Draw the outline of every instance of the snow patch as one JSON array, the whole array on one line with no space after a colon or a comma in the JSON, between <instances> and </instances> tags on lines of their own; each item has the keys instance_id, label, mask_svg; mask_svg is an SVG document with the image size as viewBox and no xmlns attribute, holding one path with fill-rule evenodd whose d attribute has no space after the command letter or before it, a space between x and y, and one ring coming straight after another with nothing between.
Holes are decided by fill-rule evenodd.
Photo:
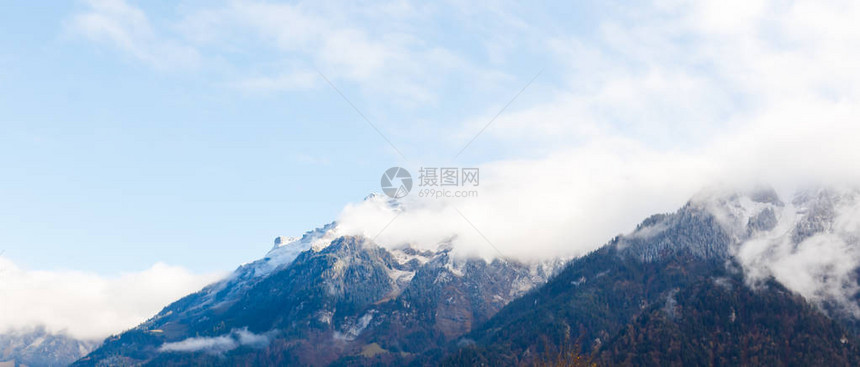
<instances>
[{"instance_id":1,"label":"snow patch","mask_svg":"<svg viewBox=\"0 0 860 367\"><path fill-rule=\"evenodd\" d=\"M283 239L275 245L263 259L254 262L247 265L252 268L253 277L261 277L266 276L278 269L293 262L301 253L310 250L319 251L325 248L334 240L339 237L337 225L334 222L320 228L307 232L302 237L278 237Z\"/></svg>"},{"instance_id":2,"label":"snow patch","mask_svg":"<svg viewBox=\"0 0 860 367\"><path fill-rule=\"evenodd\" d=\"M350 325L342 332L334 332L333 337L335 340L344 341L351 341L360 335L363 330L365 330L372 320L374 316L375 310L372 310L360 317L354 324Z\"/></svg>"},{"instance_id":3,"label":"snow patch","mask_svg":"<svg viewBox=\"0 0 860 367\"><path fill-rule=\"evenodd\" d=\"M414 271L408 271L391 268L392 269L388 269L388 275L391 280L398 286L408 284L414 276L416 272Z\"/></svg>"},{"instance_id":4,"label":"snow patch","mask_svg":"<svg viewBox=\"0 0 860 367\"><path fill-rule=\"evenodd\" d=\"M750 220L769 208L774 208L775 204L754 201L747 195L735 195L728 197L715 196L707 197L698 203L713 215L723 228L736 240L743 238L747 235L747 230Z\"/></svg>"},{"instance_id":5,"label":"snow patch","mask_svg":"<svg viewBox=\"0 0 860 367\"><path fill-rule=\"evenodd\" d=\"M417 261L419 265L423 265L430 261L432 257L429 257L421 253L416 250L415 253L411 254L406 252L402 249L395 249L390 251L390 252L393 257L398 263L402 265L406 265L413 260Z\"/></svg>"},{"instance_id":6,"label":"snow patch","mask_svg":"<svg viewBox=\"0 0 860 367\"><path fill-rule=\"evenodd\" d=\"M463 271L466 264L466 261L455 260L454 258L449 256L447 261L444 266L444 268L454 275L458 277L463 277L464 273Z\"/></svg>"}]
</instances>

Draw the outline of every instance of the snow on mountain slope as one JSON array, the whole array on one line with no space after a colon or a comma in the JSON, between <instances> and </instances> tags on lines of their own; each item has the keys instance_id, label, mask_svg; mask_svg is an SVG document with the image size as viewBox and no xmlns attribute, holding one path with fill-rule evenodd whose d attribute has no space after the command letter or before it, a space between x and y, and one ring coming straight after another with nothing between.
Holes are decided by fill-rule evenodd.
<instances>
[{"instance_id":1,"label":"snow on mountain slope","mask_svg":"<svg viewBox=\"0 0 860 367\"><path fill-rule=\"evenodd\" d=\"M305 233L300 237L287 237L292 241L286 242L278 242L283 237L278 237L274 246L263 259L254 262L250 264L250 269L255 277L265 276L282 266L289 264L302 252L310 250L318 251L326 246L337 237L337 226L334 222Z\"/></svg>"},{"instance_id":2,"label":"snow on mountain slope","mask_svg":"<svg viewBox=\"0 0 860 367\"><path fill-rule=\"evenodd\" d=\"M860 285L858 281L860 264L860 189L840 187L798 189L786 203L771 189L760 189L748 191L708 190L697 195L677 213L672 215L656 215L647 219L631 234L619 238L619 247L647 261L656 259L683 248L690 249L693 254L700 257L735 259L742 268L748 284L755 288L772 278L813 303L851 318L860 318ZM665 231L683 231L694 221L701 222L697 225L721 230L689 232L680 236ZM710 237L703 237L703 233L711 233Z\"/></svg>"},{"instance_id":3,"label":"snow on mountain slope","mask_svg":"<svg viewBox=\"0 0 860 367\"><path fill-rule=\"evenodd\" d=\"M319 365L355 358L370 343L383 350L387 361L407 362L457 340L488 320L509 303L548 281L556 272L577 272L571 266L561 270L566 260L526 263L513 260L458 257L445 240L434 250L412 248L407 244L394 248L383 248L364 236L343 236L335 222L294 238L281 238L264 258L239 267L230 277L172 304L150 320L122 335L112 338L79 365L94 365L115 357L127 362L205 361L185 354L189 344L220 341L230 345L230 360L238 363L262 356L289 355L292 363ZM821 189L800 191L786 204L771 188L742 191L714 190L702 192L675 213L653 215L642 222L631 234L617 237L588 257L595 263L594 273L554 285L560 289L579 288L615 279L627 286L637 286L622 277L623 268L607 266L616 262L649 270L673 262L671 281L684 280L688 271L727 273L755 287L772 278L830 312L837 303L846 314L856 316L857 284L860 201L856 190ZM238 329L266 337L270 344L245 348L236 335ZM640 309L629 304L631 312ZM671 282L660 285L672 288Z\"/></svg>"},{"instance_id":4,"label":"snow on mountain slope","mask_svg":"<svg viewBox=\"0 0 860 367\"><path fill-rule=\"evenodd\" d=\"M701 192L676 213L654 215L645 220L630 234L618 237L618 247L624 252L645 261L654 261L686 249L695 257L734 260L741 266L747 283L754 288L773 278L789 289L827 310L855 319L860 318L860 285L858 279L860 266L860 189L840 187L799 189L785 203L773 189L765 188L745 191L712 189Z\"/></svg>"},{"instance_id":5,"label":"snow on mountain slope","mask_svg":"<svg viewBox=\"0 0 860 367\"><path fill-rule=\"evenodd\" d=\"M242 265L228 277L166 307L154 317L128 332L109 338L102 347L77 364L96 365L100 363L132 363L182 360L198 346L233 354L250 353L236 360L290 345L292 355L302 364L324 364L355 355L369 342L392 351L388 358L413 358L429 348L439 348L452 339L470 331L472 327L486 320L507 303L546 281L564 264L564 260L525 263L510 259L489 260L455 256L449 242L442 242L435 250L417 249L406 244L393 248L382 248L365 236L344 236L335 221L296 238L278 237L272 249L261 259ZM265 336L272 344L245 347L237 330ZM396 210L407 210L401 206L391 206Z\"/></svg>"},{"instance_id":6,"label":"snow on mountain slope","mask_svg":"<svg viewBox=\"0 0 860 367\"><path fill-rule=\"evenodd\" d=\"M632 233L616 237L596 251L575 260L549 282L515 300L468 336L473 342L449 356L443 365L466 365L479 361L486 365L503 365L512 362L530 364L529 358L549 349L554 357L553 344L590 356L599 355L598 363L609 365L653 365L655 360L680 365L724 364L731 365L857 365L860 328L855 315L843 309L856 307L858 263L856 257L860 208L856 189L819 189L798 191L787 204L771 189L746 191L718 190L703 191L674 213L653 215L644 220Z\"/></svg>"}]
</instances>

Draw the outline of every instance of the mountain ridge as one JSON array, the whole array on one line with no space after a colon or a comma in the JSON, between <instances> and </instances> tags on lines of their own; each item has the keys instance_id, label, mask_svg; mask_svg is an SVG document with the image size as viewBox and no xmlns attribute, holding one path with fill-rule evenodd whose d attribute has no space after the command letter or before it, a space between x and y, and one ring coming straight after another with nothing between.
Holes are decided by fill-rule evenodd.
<instances>
[{"instance_id":1,"label":"mountain ridge","mask_svg":"<svg viewBox=\"0 0 860 367\"><path fill-rule=\"evenodd\" d=\"M854 249L853 223L842 223L858 202L856 191L833 192L823 189L798 192L790 202L783 202L773 189L701 192L674 213L648 216L630 233L613 238L606 245L570 262L559 260L528 264L506 259L457 258L445 244L433 251L408 247L382 248L363 236L340 236L335 222L288 241L281 241L262 259L240 266L230 277L170 305L139 327L107 339L102 347L76 363L79 367L107 363L132 363L148 365L223 364L373 365L380 364L512 365L533 363L552 350L576 349L598 363L648 365L664 360L674 363L800 363L812 361L804 355L840 364L859 362L857 323L851 312L842 314L841 304L858 298L851 287L839 288L855 298L828 293L819 298L779 276L785 258L791 259L815 241L835 236ZM641 342L653 339L669 349ZM763 343L760 349L748 349L750 343ZM857 283L855 275L838 281ZM774 343L781 341L792 347L788 350Z\"/></svg>"},{"instance_id":2,"label":"mountain ridge","mask_svg":"<svg viewBox=\"0 0 860 367\"><path fill-rule=\"evenodd\" d=\"M35 367L61 365L68 365L87 354L98 346L100 341L80 339L71 336L63 332L50 332L44 327L38 326L31 329L17 330L11 330L0 334L0 364L11 361L13 367L17 365L25 365Z\"/></svg>"}]
</instances>

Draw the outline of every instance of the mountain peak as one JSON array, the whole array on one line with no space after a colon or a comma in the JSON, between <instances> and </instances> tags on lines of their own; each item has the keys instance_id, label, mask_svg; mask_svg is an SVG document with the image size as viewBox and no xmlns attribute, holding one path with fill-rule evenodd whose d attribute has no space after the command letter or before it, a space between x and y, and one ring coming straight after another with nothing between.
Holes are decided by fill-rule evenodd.
<instances>
[{"instance_id":1,"label":"mountain peak","mask_svg":"<svg viewBox=\"0 0 860 367\"><path fill-rule=\"evenodd\" d=\"M778 221L778 214L785 205L772 188L763 187L750 190L733 190L726 188L713 188L699 192L683 207L674 213L652 215L639 224L633 232L617 240L618 248L645 261L657 260L684 251L689 251L692 255L702 258L727 259L733 252L734 247L756 233L773 229Z\"/></svg>"},{"instance_id":2,"label":"mountain peak","mask_svg":"<svg viewBox=\"0 0 860 367\"><path fill-rule=\"evenodd\" d=\"M363 200L364 203L372 203L378 205L383 205L393 210L398 211L404 210L405 208L402 203L398 200L391 198L384 194L374 192L367 195Z\"/></svg>"},{"instance_id":3,"label":"mountain peak","mask_svg":"<svg viewBox=\"0 0 860 367\"><path fill-rule=\"evenodd\" d=\"M301 237L287 236L277 236L279 237L275 237L273 249L275 249L282 246L286 246L291 244L301 239Z\"/></svg>"}]
</instances>

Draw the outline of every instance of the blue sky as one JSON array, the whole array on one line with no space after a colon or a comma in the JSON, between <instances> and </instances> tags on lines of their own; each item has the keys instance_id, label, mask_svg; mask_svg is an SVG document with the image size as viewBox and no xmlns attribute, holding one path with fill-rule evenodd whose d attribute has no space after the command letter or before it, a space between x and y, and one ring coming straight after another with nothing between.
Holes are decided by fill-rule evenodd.
<instances>
[{"instance_id":1,"label":"blue sky","mask_svg":"<svg viewBox=\"0 0 860 367\"><path fill-rule=\"evenodd\" d=\"M547 69L520 103L535 99L552 84L554 64L528 38L536 38L505 9L496 14L474 14L480 10L441 4L431 7L432 15L396 13L386 16L368 14L387 4L305 6L304 14L322 17L371 44L402 37L402 45L392 50L358 49L345 60L316 54L314 42L325 42L328 29L297 46L280 46L269 36L238 20L222 20L233 28L201 38L191 24L202 23L203 12L255 4L242 2L215 4L191 1L166 4L78 1L47 7L36 3L6 2L0 15L0 113L3 178L0 182L0 244L9 258L32 269L86 269L108 274L165 261L200 271L225 270L263 255L275 235L296 234L335 219L345 203L357 201L378 188L379 173L393 165L419 166L419 162L447 163L474 130L461 128L465 118L481 118L500 108L541 69ZM516 154L487 138L478 140L459 159L470 164ZM372 128L313 71L315 67L328 76L410 160L405 162ZM588 5L553 13L535 12L534 18L561 16L577 21L559 22L558 27L589 30ZM299 87L242 86L243 81L312 72ZM95 14L115 22L124 36L111 36L107 29L85 30L84 17ZM451 65L389 65L384 63L418 60L435 51ZM372 59L374 51L392 53L378 65L366 66L361 57ZM171 44L194 55L187 60L172 54ZM487 45L487 39L498 37L499 47ZM295 32L287 26L270 32Z\"/></svg>"},{"instance_id":2,"label":"blue sky","mask_svg":"<svg viewBox=\"0 0 860 367\"><path fill-rule=\"evenodd\" d=\"M754 179L786 181L789 159L777 159L796 153L815 171L822 166L816 159L835 161L856 153L850 140L842 151L831 141L851 138L853 125L843 125L854 97L854 32L847 17L856 10L842 3L716 2L548 2L539 4L382 1L350 3L332 2L185 1L161 3L114 0L88 0L47 7L29 3L4 2L0 18L0 154L4 171L0 185L0 245L9 259L29 269L83 269L109 275L146 267L160 260L199 272L222 271L264 255L275 235L296 235L340 217L343 207L378 189L380 173L390 166L480 166L505 189L491 189L472 211L500 213L501 218L475 218L489 233L502 222L498 238L510 227L549 233L556 248L564 237L541 226L511 225L538 219L516 217L522 213L547 213L551 221L593 221L581 215L596 207L605 215L574 233L592 247L653 211L670 210L708 182L773 170ZM627 195L653 197L653 203L632 208L619 204L607 211L599 203L626 196L592 189L615 186ZM543 191L553 192L555 205L527 207L521 198L509 209L492 206ZM404 154L400 155L320 76L321 72ZM453 156L526 86L522 94L458 158ZM808 152L813 137L830 143L832 150ZM812 132L806 115L836 126ZM653 171L663 171L673 182L652 181ZM729 165L745 173L727 173Z\"/></svg>"}]
</instances>

